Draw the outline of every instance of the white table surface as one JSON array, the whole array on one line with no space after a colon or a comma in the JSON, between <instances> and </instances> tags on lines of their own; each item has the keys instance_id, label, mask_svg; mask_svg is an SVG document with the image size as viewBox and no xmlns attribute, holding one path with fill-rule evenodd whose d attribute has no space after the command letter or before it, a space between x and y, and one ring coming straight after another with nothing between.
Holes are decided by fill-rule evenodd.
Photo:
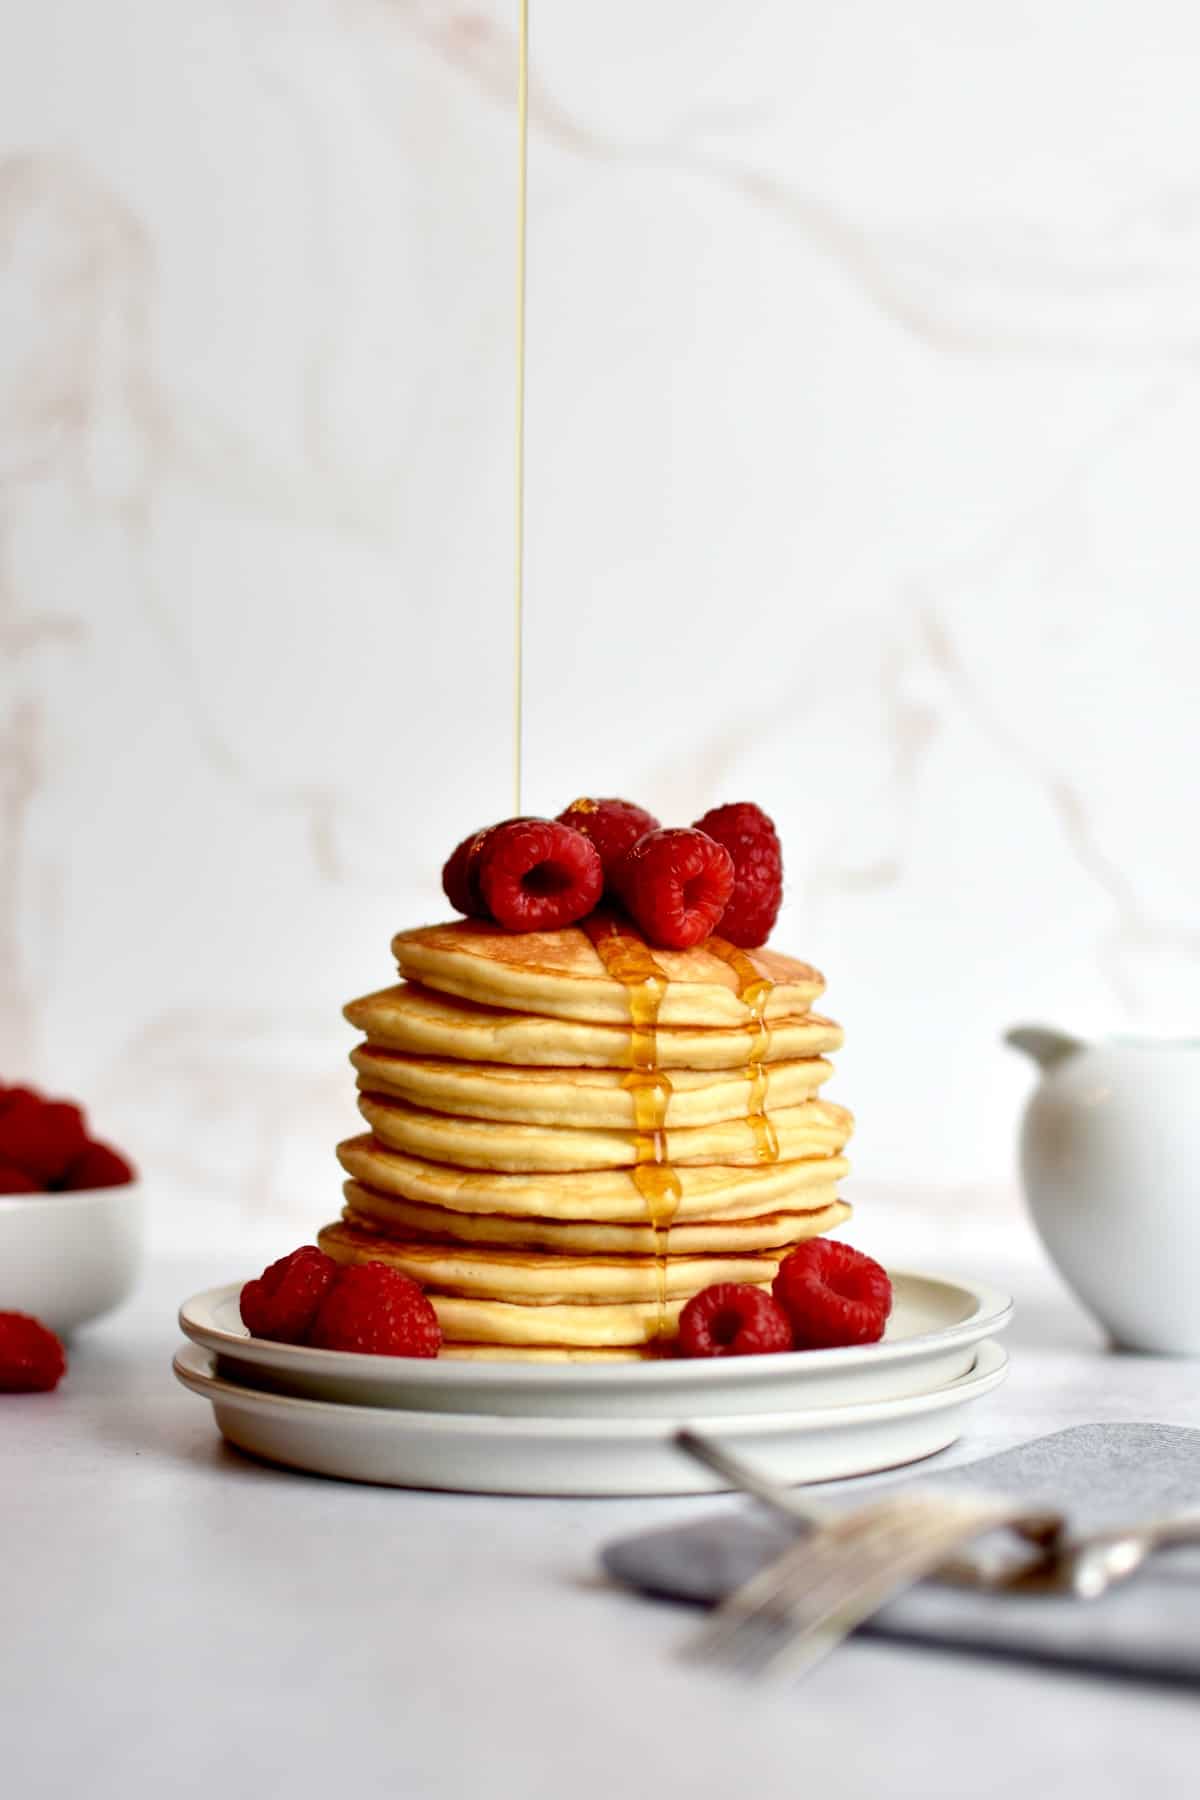
<instances>
[{"instance_id":1,"label":"white table surface","mask_svg":"<svg viewBox=\"0 0 1200 1800\"><path fill-rule=\"evenodd\" d=\"M194 1290L253 1271L236 1255L158 1259L129 1306L75 1340L69 1377L55 1396L0 1397L0 1791L10 1800L49 1796L360 1796L612 1800L612 1796L914 1796L1012 1800L1019 1781L1039 1795L1179 1794L1192 1786L1199 1735L1196 1696L884 1644L850 1643L801 1687L765 1691L683 1666L672 1655L692 1617L605 1585L595 1555L609 1537L730 1505L730 1500L560 1501L455 1496L360 1487L272 1471L222 1447L209 1409L170 1377L177 1301ZM930 1197L891 1190L859 1200L852 1239L895 1262L1007 1284L1019 1302L1009 1383L981 1405L966 1440L926 1469L976 1457L1070 1423L1126 1417L1200 1426L1198 1364L1114 1355L1049 1272L1014 1204L970 1193Z\"/></svg>"}]
</instances>

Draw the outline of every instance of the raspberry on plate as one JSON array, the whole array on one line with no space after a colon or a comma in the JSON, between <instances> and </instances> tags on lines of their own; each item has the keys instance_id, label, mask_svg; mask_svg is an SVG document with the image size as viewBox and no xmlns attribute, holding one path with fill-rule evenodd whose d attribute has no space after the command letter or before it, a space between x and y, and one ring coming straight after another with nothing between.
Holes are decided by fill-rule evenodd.
<instances>
[{"instance_id":1,"label":"raspberry on plate","mask_svg":"<svg viewBox=\"0 0 1200 1800\"><path fill-rule=\"evenodd\" d=\"M844 1243L815 1237L799 1245L782 1261L771 1291L790 1319L797 1348L831 1348L879 1341L892 1307L892 1284L883 1266Z\"/></svg>"},{"instance_id":2,"label":"raspberry on plate","mask_svg":"<svg viewBox=\"0 0 1200 1800\"><path fill-rule=\"evenodd\" d=\"M84 1149L87 1140L82 1111L71 1103L48 1101L30 1089L9 1090L0 1109L0 1163L20 1169L36 1180L38 1187L44 1189L56 1184L74 1158Z\"/></svg>"},{"instance_id":3,"label":"raspberry on plate","mask_svg":"<svg viewBox=\"0 0 1200 1800\"><path fill-rule=\"evenodd\" d=\"M443 1338L436 1313L417 1281L384 1264L375 1261L342 1267L333 1285L321 1304L307 1340L312 1347L372 1354L436 1358Z\"/></svg>"},{"instance_id":4,"label":"raspberry on plate","mask_svg":"<svg viewBox=\"0 0 1200 1800\"><path fill-rule=\"evenodd\" d=\"M794 1348L792 1329L786 1314L768 1292L754 1286L729 1282L714 1284L692 1297L682 1310L679 1322L679 1342L682 1353L691 1358L770 1353Z\"/></svg>"},{"instance_id":5,"label":"raspberry on plate","mask_svg":"<svg viewBox=\"0 0 1200 1800\"><path fill-rule=\"evenodd\" d=\"M0 1393L52 1391L66 1371L67 1364L64 1349L56 1335L34 1317L17 1312L0 1312Z\"/></svg>"},{"instance_id":6,"label":"raspberry on plate","mask_svg":"<svg viewBox=\"0 0 1200 1800\"><path fill-rule=\"evenodd\" d=\"M290 1343L304 1342L320 1306L338 1274L338 1265L315 1245L305 1245L267 1267L261 1276L244 1284L240 1297L240 1316L252 1336Z\"/></svg>"},{"instance_id":7,"label":"raspberry on plate","mask_svg":"<svg viewBox=\"0 0 1200 1800\"><path fill-rule=\"evenodd\" d=\"M622 900L649 942L662 948L684 950L698 944L717 928L734 886L734 865L727 849L697 829L669 828L656 830L640 838L619 867L618 884Z\"/></svg>"},{"instance_id":8,"label":"raspberry on plate","mask_svg":"<svg viewBox=\"0 0 1200 1800\"><path fill-rule=\"evenodd\" d=\"M74 1191L97 1189L127 1184L135 1180L135 1171L126 1159L108 1146L94 1141L88 1141L79 1155L69 1165L58 1183L62 1189Z\"/></svg>"},{"instance_id":9,"label":"raspberry on plate","mask_svg":"<svg viewBox=\"0 0 1200 1800\"><path fill-rule=\"evenodd\" d=\"M614 893L616 872L620 863L639 838L660 827L660 821L647 811L633 803L617 798L597 799L581 796L557 816L558 821L578 830L591 839L600 856L607 890Z\"/></svg>"},{"instance_id":10,"label":"raspberry on plate","mask_svg":"<svg viewBox=\"0 0 1200 1800\"><path fill-rule=\"evenodd\" d=\"M601 896L604 880L600 854L587 836L557 821L518 818L491 829L479 857L479 885L491 914L500 925L511 931L550 931L571 925L593 910Z\"/></svg>"},{"instance_id":11,"label":"raspberry on plate","mask_svg":"<svg viewBox=\"0 0 1200 1800\"><path fill-rule=\"evenodd\" d=\"M736 803L712 809L695 823L695 829L708 835L727 848L734 865L734 888L720 923L720 934L742 949L758 948L766 942L777 917L782 898L782 850L773 822L755 803Z\"/></svg>"}]
</instances>

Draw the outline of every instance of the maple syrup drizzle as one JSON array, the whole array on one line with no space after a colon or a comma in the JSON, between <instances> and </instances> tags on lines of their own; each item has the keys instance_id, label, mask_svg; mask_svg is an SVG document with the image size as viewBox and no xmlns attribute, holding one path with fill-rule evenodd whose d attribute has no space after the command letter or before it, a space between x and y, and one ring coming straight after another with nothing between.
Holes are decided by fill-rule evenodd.
<instances>
[{"instance_id":1,"label":"maple syrup drizzle","mask_svg":"<svg viewBox=\"0 0 1200 1800\"><path fill-rule=\"evenodd\" d=\"M662 1070L635 1070L624 1077L623 1086L632 1094L635 1118L634 1144L636 1161L632 1174L635 1185L645 1202L649 1221L656 1235L656 1253L665 1252L665 1245L658 1244L658 1235L667 1231L677 1211L682 1194L678 1175L667 1159L666 1115L672 1090L670 1079Z\"/></svg>"},{"instance_id":2,"label":"maple syrup drizzle","mask_svg":"<svg viewBox=\"0 0 1200 1800\"><path fill-rule=\"evenodd\" d=\"M734 971L738 981L737 997L746 1005L756 1023L769 1039L769 1029L765 1021L766 1007L775 984L769 977L762 975L751 957L737 946L717 935L708 938L702 947L723 961ZM763 1058L756 1052L754 1060L759 1061Z\"/></svg>"},{"instance_id":3,"label":"maple syrup drizzle","mask_svg":"<svg viewBox=\"0 0 1200 1800\"><path fill-rule=\"evenodd\" d=\"M630 1046L631 1068L622 1083L633 1099L635 1164L630 1174L645 1206L647 1219L653 1234L658 1306L657 1332L660 1337L668 1335L667 1298L667 1262L670 1228L683 1194L678 1176L667 1157L666 1117L673 1089L668 1074L658 1066L657 1018L669 980L642 939L605 914L582 920L582 927L599 954L608 974L625 987L631 1025Z\"/></svg>"},{"instance_id":4,"label":"maple syrup drizzle","mask_svg":"<svg viewBox=\"0 0 1200 1800\"><path fill-rule=\"evenodd\" d=\"M520 0L519 48L517 93L518 157L517 184L515 332L514 549L514 657L513 760L514 816L522 815L524 550L525 466L526 316L529 27L528 0Z\"/></svg>"},{"instance_id":5,"label":"maple syrup drizzle","mask_svg":"<svg viewBox=\"0 0 1200 1800\"><path fill-rule=\"evenodd\" d=\"M611 915L594 914L580 922L581 926L597 951L609 975L625 987L631 1023L631 1063L635 1070L657 1070L657 1018L668 983L666 974L651 954L644 940L619 924Z\"/></svg>"},{"instance_id":6,"label":"maple syrup drizzle","mask_svg":"<svg viewBox=\"0 0 1200 1800\"><path fill-rule=\"evenodd\" d=\"M774 985L770 978L761 974L752 959L741 949L719 936L709 937L705 947L734 971L738 981L738 997L746 1006L756 1029L756 1038L745 1073L748 1084L746 1118L753 1135L757 1161L767 1163L779 1161L779 1145L777 1133L766 1111L768 1073L765 1064L770 1044L770 1030L765 1014Z\"/></svg>"},{"instance_id":7,"label":"maple syrup drizzle","mask_svg":"<svg viewBox=\"0 0 1200 1800\"><path fill-rule=\"evenodd\" d=\"M768 1080L767 1071L761 1063L753 1062L746 1066L745 1074L749 1085L746 1118L754 1137L756 1158L759 1162L773 1163L779 1160L779 1143L776 1130L765 1109Z\"/></svg>"}]
</instances>

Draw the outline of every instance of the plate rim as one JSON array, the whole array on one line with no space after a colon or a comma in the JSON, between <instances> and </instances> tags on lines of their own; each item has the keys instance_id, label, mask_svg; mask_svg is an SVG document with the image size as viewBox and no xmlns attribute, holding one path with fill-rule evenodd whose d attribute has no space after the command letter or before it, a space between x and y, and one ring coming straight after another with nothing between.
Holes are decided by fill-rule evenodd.
<instances>
[{"instance_id":1,"label":"plate rim","mask_svg":"<svg viewBox=\"0 0 1200 1800\"><path fill-rule=\"evenodd\" d=\"M259 1414L307 1419L314 1424L333 1418L388 1421L399 1436L406 1427L445 1437L537 1437L551 1442L579 1438L622 1440L632 1437L651 1442L668 1438L695 1413L653 1418L500 1413L486 1414L377 1407L284 1394L231 1381L215 1371L216 1351L192 1342L178 1347L172 1362L173 1374L184 1388L213 1404L231 1403L255 1409ZM1003 1383L1011 1360L1002 1344L987 1337L980 1341L972 1368L934 1389L914 1395L771 1413L699 1416L705 1430L735 1436L767 1431L809 1433L852 1425L871 1425L941 1411L979 1398Z\"/></svg>"},{"instance_id":2,"label":"plate rim","mask_svg":"<svg viewBox=\"0 0 1200 1800\"><path fill-rule=\"evenodd\" d=\"M401 1358L313 1348L233 1333L194 1317L197 1307L213 1308L239 1293L244 1281L227 1282L192 1295L180 1304L177 1317L180 1331L195 1344L234 1359L311 1374L354 1374L365 1380L403 1381L430 1387L600 1388L616 1384L648 1387L657 1391L702 1382L715 1387L736 1386L750 1378L781 1379L807 1371L832 1374L882 1361L903 1362L984 1340L1008 1328L1014 1314L1013 1296L992 1285L911 1269L888 1270L891 1281L923 1282L955 1290L976 1302L972 1313L954 1324L889 1342L728 1358L647 1361L620 1360L594 1364L570 1362L527 1363L514 1359L467 1361L432 1358Z\"/></svg>"}]
</instances>

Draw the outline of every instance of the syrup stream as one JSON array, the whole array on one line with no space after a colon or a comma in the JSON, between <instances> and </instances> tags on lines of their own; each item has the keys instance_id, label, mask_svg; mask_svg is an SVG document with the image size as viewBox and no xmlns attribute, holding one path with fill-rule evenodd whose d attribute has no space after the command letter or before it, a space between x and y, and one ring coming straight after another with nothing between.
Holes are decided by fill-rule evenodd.
<instances>
[{"instance_id":1,"label":"syrup stream","mask_svg":"<svg viewBox=\"0 0 1200 1800\"><path fill-rule=\"evenodd\" d=\"M524 526L526 291L528 91L528 49L529 35L528 0L520 0L520 25L517 106L518 128L518 160L516 261L515 542L514 617L514 816L522 815Z\"/></svg>"}]
</instances>

